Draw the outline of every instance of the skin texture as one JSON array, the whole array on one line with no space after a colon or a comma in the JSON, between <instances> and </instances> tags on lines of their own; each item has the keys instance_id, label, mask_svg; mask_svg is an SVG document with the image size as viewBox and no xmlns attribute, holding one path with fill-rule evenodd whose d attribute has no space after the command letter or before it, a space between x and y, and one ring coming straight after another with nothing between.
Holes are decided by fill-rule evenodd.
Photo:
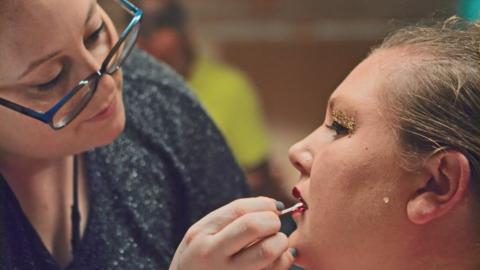
<instances>
[{"instance_id":1,"label":"skin texture","mask_svg":"<svg viewBox=\"0 0 480 270\"><path fill-rule=\"evenodd\" d=\"M310 270L319 269L340 270L338 269L472 269L478 261L475 257L475 244L479 238L475 230L472 199L468 189L470 179L468 162L462 154L454 151L441 153L424 159L424 165L413 171L404 169L400 157L400 146L382 108L381 92L388 91L387 72L409 55L403 50L382 50L374 53L356 67L331 96L324 123L311 134L291 147L289 153L291 161L301 174L300 181L297 187L309 208L303 215L294 215L298 228L290 238L290 245L297 248L299 253L295 262ZM333 111L345 113L355 121L355 130L346 133L333 129Z\"/></svg>"}]
</instances>

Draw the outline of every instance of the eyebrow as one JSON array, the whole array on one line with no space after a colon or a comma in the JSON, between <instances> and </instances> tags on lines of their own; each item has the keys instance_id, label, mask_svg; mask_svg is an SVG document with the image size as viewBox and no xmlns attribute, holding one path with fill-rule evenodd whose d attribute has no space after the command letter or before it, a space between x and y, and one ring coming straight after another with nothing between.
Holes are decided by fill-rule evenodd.
<instances>
[{"instance_id":1,"label":"eyebrow","mask_svg":"<svg viewBox=\"0 0 480 270\"><path fill-rule=\"evenodd\" d=\"M32 62L28 67L18 78L19 79L23 78L23 77L29 73L34 69L43 63L51 59L60 54L60 51L56 51L54 52L49 54L43 57ZM88 23L93 16L95 11L96 3L97 2L91 2L91 3L88 10L85 22L85 26Z\"/></svg>"},{"instance_id":2,"label":"eyebrow","mask_svg":"<svg viewBox=\"0 0 480 270\"><path fill-rule=\"evenodd\" d=\"M328 108L330 112L331 112L335 111L335 107L337 106L342 107L348 111L349 111L353 108L351 108L350 107L352 107L350 102L346 101L348 99L346 99L342 96L333 96L335 97L330 97L328 101ZM354 115L352 110L352 116ZM350 108L350 109L346 109L348 108ZM347 105L348 107L346 107Z\"/></svg>"},{"instance_id":3,"label":"eyebrow","mask_svg":"<svg viewBox=\"0 0 480 270\"><path fill-rule=\"evenodd\" d=\"M335 97L331 97L328 101L328 103L329 111L333 111L334 106L335 108L335 102L336 104L337 98Z\"/></svg>"},{"instance_id":4,"label":"eyebrow","mask_svg":"<svg viewBox=\"0 0 480 270\"><path fill-rule=\"evenodd\" d=\"M96 1L92 1L90 5L88 10L85 22L85 26L88 23L93 16L95 11L96 5Z\"/></svg>"},{"instance_id":5,"label":"eyebrow","mask_svg":"<svg viewBox=\"0 0 480 270\"><path fill-rule=\"evenodd\" d=\"M54 52L49 54L31 63L28 67L18 78L19 79L23 78L23 77L29 73L34 69L43 63L56 56L60 54L60 51L56 51Z\"/></svg>"}]
</instances>

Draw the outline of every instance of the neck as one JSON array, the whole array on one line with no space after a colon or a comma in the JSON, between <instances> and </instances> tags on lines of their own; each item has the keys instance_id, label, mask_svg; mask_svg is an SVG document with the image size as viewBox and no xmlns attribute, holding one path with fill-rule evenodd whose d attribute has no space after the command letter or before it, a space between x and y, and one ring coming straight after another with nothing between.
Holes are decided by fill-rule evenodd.
<instances>
[{"instance_id":1,"label":"neck","mask_svg":"<svg viewBox=\"0 0 480 270\"><path fill-rule=\"evenodd\" d=\"M35 229L42 240L45 246L56 259L60 265L65 266L71 259L71 247L70 243L71 237L71 207L73 199L72 191L73 187L73 156L66 156L66 157L51 159L12 159L14 162L6 162L2 161L0 168L0 173L13 191L23 210L29 221ZM81 215L81 231L85 229L88 212L87 189L84 179L83 165L79 165L79 196Z\"/></svg>"},{"instance_id":2,"label":"neck","mask_svg":"<svg viewBox=\"0 0 480 270\"><path fill-rule=\"evenodd\" d=\"M478 218L474 215L475 211L467 201L457 207L448 217L440 219L433 224L426 226L419 232L417 239L423 239L423 242L417 242L416 246L410 249L409 257L412 260L405 260L416 264L405 269L442 270L473 270L480 269L480 236L478 232Z\"/></svg>"},{"instance_id":3,"label":"neck","mask_svg":"<svg viewBox=\"0 0 480 270\"><path fill-rule=\"evenodd\" d=\"M56 199L64 199L62 196L70 193L71 181L67 181L72 178L72 168L73 156L52 159L26 159L14 158L11 162L3 161L0 166L0 172L15 194L19 201L24 202L30 201L34 203L41 201ZM25 201L24 198L30 198ZM24 208L26 205L22 205Z\"/></svg>"}]
</instances>

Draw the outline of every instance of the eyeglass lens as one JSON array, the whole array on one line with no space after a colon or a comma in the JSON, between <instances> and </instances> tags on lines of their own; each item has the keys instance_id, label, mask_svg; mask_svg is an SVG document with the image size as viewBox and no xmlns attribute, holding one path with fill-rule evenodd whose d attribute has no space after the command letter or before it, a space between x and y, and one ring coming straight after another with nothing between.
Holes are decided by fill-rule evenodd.
<instances>
[{"instance_id":1,"label":"eyeglass lens","mask_svg":"<svg viewBox=\"0 0 480 270\"><path fill-rule=\"evenodd\" d=\"M60 128L66 125L78 115L88 103L92 97L97 87L97 82L100 78L100 76L93 81L79 87L78 91L69 99L55 115L52 123L55 128ZM106 73L112 74L120 68L132 50L138 35L140 26L137 23L125 38L116 52L110 59L106 67Z\"/></svg>"}]
</instances>

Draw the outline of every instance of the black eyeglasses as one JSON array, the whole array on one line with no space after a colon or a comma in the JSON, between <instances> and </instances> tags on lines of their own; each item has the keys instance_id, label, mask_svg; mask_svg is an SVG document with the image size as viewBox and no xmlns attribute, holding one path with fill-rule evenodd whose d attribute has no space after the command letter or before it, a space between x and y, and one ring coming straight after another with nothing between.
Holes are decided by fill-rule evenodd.
<instances>
[{"instance_id":1,"label":"black eyeglasses","mask_svg":"<svg viewBox=\"0 0 480 270\"><path fill-rule=\"evenodd\" d=\"M131 3L127 0L116 0L122 7L133 16L130 22L120 36L119 39L109 52L102 64L100 69L81 81L71 90L58 101L55 105L45 112L41 112L33 109L28 108L8 100L0 98L0 105L4 106L15 111L36 119L49 125L52 129L57 130L63 128L73 120L87 105L96 91L99 80L106 74L112 75L119 70L132 50L137 39L140 27L140 23L143 16L143 11Z\"/></svg>"}]
</instances>

